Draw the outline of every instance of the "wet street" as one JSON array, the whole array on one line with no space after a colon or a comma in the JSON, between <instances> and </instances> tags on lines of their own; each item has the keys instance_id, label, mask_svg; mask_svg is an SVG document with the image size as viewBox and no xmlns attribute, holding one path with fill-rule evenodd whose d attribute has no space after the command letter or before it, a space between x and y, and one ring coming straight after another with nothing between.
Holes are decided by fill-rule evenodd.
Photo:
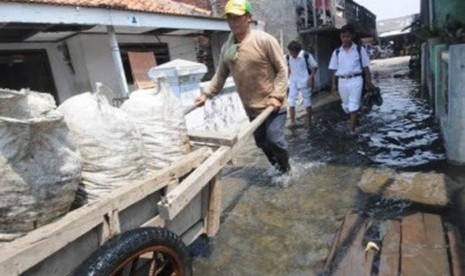
<instances>
[{"instance_id":1,"label":"wet street","mask_svg":"<svg viewBox=\"0 0 465 276\"><path fill-rule=\"evenodd\" d=\"M370 199L358 191L356 186L364 169L371 167L391 168L401 171L432 171L446 173L449 193L454 195L451 205L445 210L438 211L454 224L461 226L464 202L463 191L465 176L461 169L447 164L439 130L427 101L423 97L417 81L408 71L408 57L374 61L372 67L375 85L381 87L384 103L363 116L357 135L348 135L347 118L337 101L315 109L314 128L310 131L305 127L303 112L300 113L300 124L298 128L286 130L288 139L293 169L291 176L278 176L269 166L263 154L251 142L239 153L236 165L227 167L223 172L223 210L219 232L213 239L201 239L191 248L195 254L194 263L194 275L317 275L321 271L333 237L344 215L354 210L370 215L399 216L415 207L405 202L389 202ZM315 99L326 97L322 94Z\"/></svg>"}]
</instances>

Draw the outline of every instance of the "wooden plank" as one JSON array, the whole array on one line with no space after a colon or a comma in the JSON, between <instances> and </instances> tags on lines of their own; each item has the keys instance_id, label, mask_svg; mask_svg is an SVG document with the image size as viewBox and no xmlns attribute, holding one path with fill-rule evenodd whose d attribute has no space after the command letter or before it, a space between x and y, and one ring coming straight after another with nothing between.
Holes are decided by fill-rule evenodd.
<instances>
[{"instance_id":1,"label":"wooden plank","mask_svg":"<svg viewBox=\"0 0 465 276\"><path fill-rule=\"evenodd\" d=\"M179 179L178 178L174 178L170 180L169 183L165 189L165 194L167 194L173 190L179 183Z\"/></svg>"},{"instance_id":2,"label":"wooden plank","mask_svg":"<svg viewBox=\"0 0 465 276\"><path fill-rule=\"evenodd\" d=\"M331 247L329 252L326 258L325 264L325 268L327 268L329 269L331 263L334 258L337 251L337 247L341 238L345 218L344 218L341 223L341 224L332 240Z\"/></svg>"},{"instance_id":3,"label":"wooden plank","mask_svg":"<svg viewBox=\"0 0 465 276\"><path fill-rule=\"evenodd\" d=\"M416 213L416 214L405 217L402 222L401 269L401 275L449 275L450 271L447 256L444 231L443 233L441 218L439 216L430 214Z\"/></svg>"},{"instance_id":4,"label":"wooden plank","mask_svg":"<svg viewBox=\"0 0 465 276\"><path fill-rule=\"evenodd\" d=\"M380 258L380 266L378 276L395 276L399 275L400 258L401 238L401 223L398 221L392 221L387 222L387 228L386 233L383 239L382 251Z\"/></svg>"},{"instance_id":5,"label":"wooden plank","mask_svg":"<svg viewBox=\"0 0 465 276\"><path fill-rule=\"evenodd\" d=\"M158 204L160 214L162 218L169 220L173 219L202 189L225 165L231 159L231 147L223 146L216 151L203 163L162 200Z\"/></svg>"},{"instance_id":6,"label":"wooden plank","mask_svg":"<svg viewBox=\"0 0 465 276\"><path fill-rule=\"evenodd\" d=\"M221 206L222 185L221 176L221 170L210 183L210 191L209 202L207 223L206 232L207 236L211 237L215 236L219 229L220 224Z\"/></svg>"},{"instance_id":7,"label":"wooden plank","mask_svg":"<svg viewBox=\"0 0 465 276\"><path fill-rule=\"evenodd\" d=\"M211 154L211 149L207 148L202 148L187 155L181 160L174 163L170 166L147 177L141 180L119 188L109 194L105 197L91 205L87 205L69 213L55 222L44 226L32 231L25 236L5 245L5 250L0 251L0 275L17 275L22 273L28 269L54 253L103 222L104 215L111 211L116 209L123 210L138 201L144 198L149 194L159 190L167 185L172 177L179 177L186 174L203 162L207 156Z\"/></svg>"},{"instance_id":8,"label":"wooden plank","mask_svg":"<svg viewBox=\"0 0 465 276\"><path fill-rule=\"evenodd\" d=\"M238 134L238 141L232 148L227 146L222 146L213 153L210 157L163 199L158 204L160 215L165 219L170 220L174 218L202 189L232 158L232 151L237 150L241 143L259 127L274 110L273 106L269 106L246 127Z\"/></svg>"},{"instance_id":9,"label":"wooden plank","mask_svg":"<svg viewBox=\"0 0 465 276\"><path fill-rule=\"evenodd\" d=\"M118 210L111 210L111 211L104 215L104 218L102 224L102 231L100 241L100 245L102 245L108 241L111 238L121 233L121 229L119 219L119 214Z\"/></svg>"},{"instance_id":10,"label":"wooden plank","mask_svg":"<svg viewBox=\"0 0 465 276\"><path fill-rule=\"evenodd\" d=\"M189 130L188 132L189 140L192 142L204 143L209 144L217 145L232 146L236 143L238 138L237 134L231 133L226 133L207 131Z\"/></svg>"},{"instance_id":11,"label":"wooden plank","mask_svg":"<svg viewBox=\"0 0 465 276\"><path fill-rule=\"evenodd\" d=\"M378 252L374 249L370 249L365 251L365 259L363 263L362 264L362 274L360 275L367 276L371 276L372 274L373 262L377 253Z\"/></svg>"},{"instance_id":12,"label":"wooden plank","mask_svg":"<svg viewBox=\"0 0 465 276\"><path fill-rule=\"evenodd\" d=\"M201 221L200 221L197 223L191 228L183 234L181 238L185 244L190 244L196 240L199 236L205 233L204 223Z\"/></svg>"},{"instance_id":13,"label":"wooden plank","mask_svg":"<svg viewBox=\"0 0 465 276\"><path fill-rule=\"evenodd\" d=\"M331 251L329 255L331 256L326 262L325 274L333 275L337 271L341 272L341 265L347 257L347 256L355 238L360 231L361 225L360 226L361 218L357 214L353 213L345 216L341 227L340 234L334 238L338 239L337 240Z\"/></svg>"},{"instance_id":14,"label":"wooden plank","mask_svg":"<svg viewBox=\"0 0 465 276\"><path fill-rule=\"evenodd\" d=\"M155 83L147 74L150 69L156 66L156 60L153 52L134 52L128 51L128 57L130 65L134 83L137 89L144 89L151 88L155 87Z\"/></svg>"},{"instance_id":15,"label":"wooden plank","mask_svg":"<svg viewBox=\"0 0 465 276\"><path fill-rule=\"evenodd\" d=\"M165 227L166 222L164 221L166 220L162 219L159 215L157 215L143 224L142 227Z\"/></svg>"},{"instance_id":16,"label":"wooden plank","mask_svg":"<svg viewBox=\"0 0 465 276\"><path fill-rule=\"evenodd\" d=\"M457 276L465 275L465 246L462 241L456 228L450 225L447 225L447 236L449 243L449 247L452 275Z\"/></svg>"},{"instance_id":17,"label":"wooden plank","mask_svg":"<svg viewBox=\"0 0 465 276\"><path fill-rule=\"evenodd\" d=\"M332 274L336 276L341 275L341 276L352 275L370 275L370 273L366 274L365 271L367 267L371 273L372 262L373 258L366 258L365 244L363 242L367 227L364 219L359 216L353 216L350 220L350 224L347 224L348 229L342 232L346 234L346 239L341 241L339 248L343 252ZM369 264L365 262L372 260Z\"/></svg>"},{"instance_id":18,"label":"wooden plank","mask_svg":"<svg viewBox=\"0 0 465 276\"><path fill-rule=\"evenodd\" d=\"M6 242L10 242L27 234L22 232L20 233L0 233L0 243Z\"/></svg>"}]
</instances>

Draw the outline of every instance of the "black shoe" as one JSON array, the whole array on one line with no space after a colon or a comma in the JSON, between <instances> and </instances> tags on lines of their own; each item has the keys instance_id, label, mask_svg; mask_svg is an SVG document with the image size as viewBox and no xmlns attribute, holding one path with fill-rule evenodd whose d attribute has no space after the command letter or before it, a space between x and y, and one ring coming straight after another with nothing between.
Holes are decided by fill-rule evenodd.
<instances>
[{"instance_id":1,"label":"black shoe","mask_svg":"<svg viewBox=\"0 0 465 276\"><path fill-rule=\"evenodd\" d=\"M284 174L285 173L289 172L291 169L291 167L289 163L289 160L286 160L286 162L282 162L281 164L278 164L278 170Z\"/></svg>"}]
</instances>

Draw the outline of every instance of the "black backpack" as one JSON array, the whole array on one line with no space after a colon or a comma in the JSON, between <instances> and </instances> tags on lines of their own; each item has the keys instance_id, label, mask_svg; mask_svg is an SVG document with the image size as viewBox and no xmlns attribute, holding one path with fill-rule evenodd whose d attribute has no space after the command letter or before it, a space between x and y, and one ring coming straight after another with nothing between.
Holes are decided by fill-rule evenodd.
<instances>
[{"instance_id":1,"label":"black backpack","mask_svg":"<svg viewBox=\"0 0 465 276\"><path fill-rule=\"evenodd\" d=\"M310 63L309 65L308 59L310 55L307 51L304 51L304 58L309 75L310 73L311 75L311 70ZM289 61L290 57L288 53L286 56L287 63L288 69L289 67Z\"/></svg>"}]
</instances>

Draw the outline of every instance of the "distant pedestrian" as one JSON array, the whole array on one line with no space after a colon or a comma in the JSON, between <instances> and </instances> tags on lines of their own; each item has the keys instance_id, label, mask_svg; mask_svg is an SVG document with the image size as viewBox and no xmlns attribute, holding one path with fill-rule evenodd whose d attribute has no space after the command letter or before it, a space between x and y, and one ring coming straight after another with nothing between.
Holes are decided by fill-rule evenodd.
<instances>
[{"instance_id":1,"label":"distant pedestrian","mask_svg":"<svg viewBox=\"0 0 465 276\"><path fill-rule=\"evenodd\" d=\"M328 68L332 71L332 92L338 91L341 99L344 112L350 115L349 127L351 134L355 134L356 127L358 119L363 87L364 84L368 90L374 88L371 78L369 67L370 61L367 53L364 47L353 42L355 34L355 30L352 25L348 24L341 28L340 33L340 37L342 45L333 52Z\"/></svg>"},{"instance_id":2,"label":"distant pedestrian","mask_svg":"<svg viewBox=\"0 0 465 276\"><path fill-rule=\"evenodd\" d=\"M314 84L314 77L318 68L318 66L312 54L302 49L302 45L297 41L291 41L288 45L289 55L286 56L289 72L289 91L288 98L290 121L290 125L291 127L295 126L296 116L296 104L300 93L303 100L303 104L306 110L308 124L310 128L312 124L312 108L311 97Z\"/></svg>"},{"instance_id":3,"label":"distant pedestrian","mask_svg":"<svg viewBox=\"0 0 465 276\"><path fill-rule=\"evenodd\" d=\"M195 99L195 104L199 106L204 104L207 98L211 98L221 91L227 77L231 74L248 117L252 120L260 114L268 106L273 106L275 110L254 133L255 142L263 151L272 165L277 165L279 170L286 172L290 170L287 142L284 136L287 111L286 91L287 87L287 71L279 43L273 36L261 31L251 30L249 25L252 21L252 6L249 0L229 0L225 7L225 13L231 33L222 48L217 69L209 87L200 96Z\"/></svg>"}]
</instances>

